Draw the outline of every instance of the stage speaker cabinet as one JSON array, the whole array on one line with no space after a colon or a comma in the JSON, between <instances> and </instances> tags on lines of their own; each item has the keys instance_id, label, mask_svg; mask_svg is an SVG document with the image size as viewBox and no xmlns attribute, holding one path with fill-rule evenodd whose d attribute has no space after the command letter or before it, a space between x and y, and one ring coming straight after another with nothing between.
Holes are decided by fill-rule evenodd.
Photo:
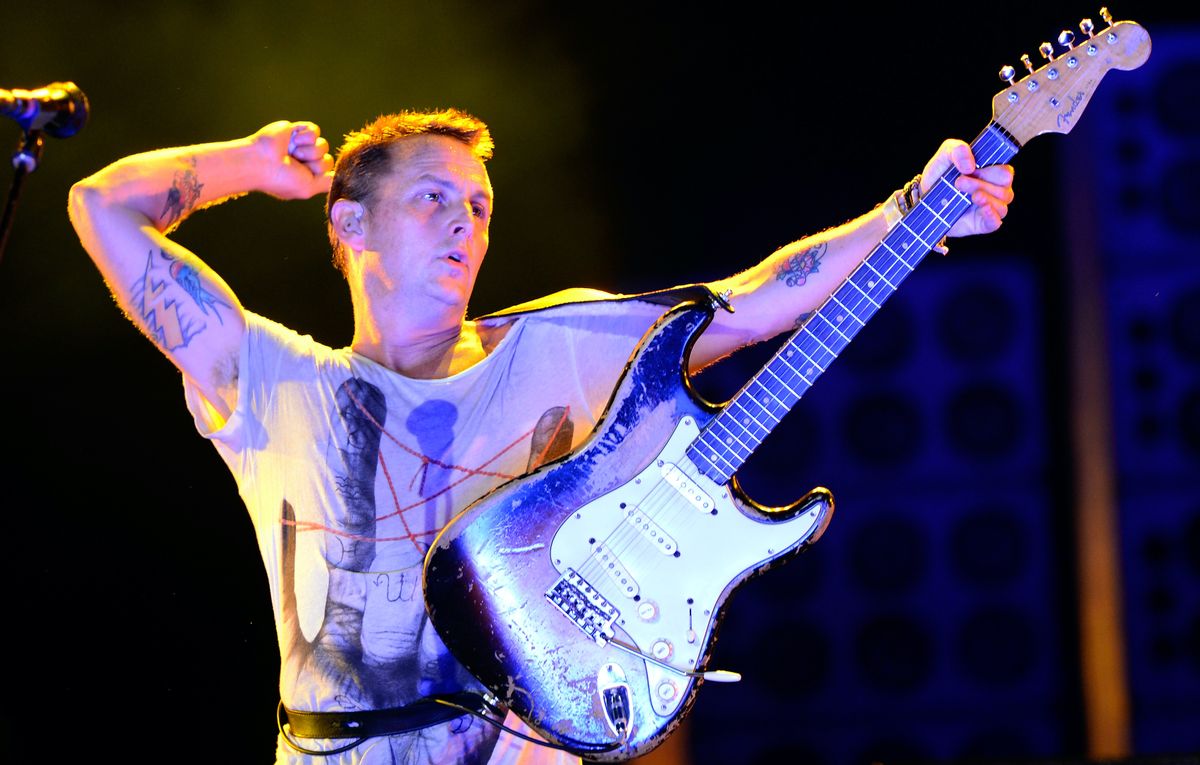
<instances>
[{"instance_id":1,"label":"stage speaker cabinet","mask_svg":"<svg viewBox=\"0 0 1200 765\"><path fill-rule=\"evenodd\" d=\"M1094 198L1095 220L1076 224L1091 227L1102 270L1107 312L1120 539L1134 750L1142 753L1200 752L1200 183L1200 98L1195 97L1200 75L1200 27L1153 29L1153 53L1135 77L1114 77L1091 104L1081 132L1089 162L1075 166L1065 193L1076 193L1086 183Z\"/></svg>"}]
</instances>

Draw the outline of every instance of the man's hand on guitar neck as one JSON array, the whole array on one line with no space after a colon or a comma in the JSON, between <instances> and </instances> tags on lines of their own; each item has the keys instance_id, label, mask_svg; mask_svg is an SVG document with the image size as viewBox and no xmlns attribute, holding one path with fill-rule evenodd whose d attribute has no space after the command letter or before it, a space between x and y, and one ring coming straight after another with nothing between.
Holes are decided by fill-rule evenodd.
<instances>
[{"instance_id":1,"label":"man's hand on guitar neck","mask_svg":"<svg viewBox=\"0 0 1200 765\"><path fill-rule=\"evenodd\" d=\"M961 175L955 180L955 187L970 198L972 206L950 229L948 237L960 237L993 232L999 228L1014 197L1013 187L1014 171L1011 165L1003 164L978 167L969 145L961 140L947 138L922 170L920 188L923 197L937 183L941 175L952 167L956 168Z\"/></svg>"}]
</instances>

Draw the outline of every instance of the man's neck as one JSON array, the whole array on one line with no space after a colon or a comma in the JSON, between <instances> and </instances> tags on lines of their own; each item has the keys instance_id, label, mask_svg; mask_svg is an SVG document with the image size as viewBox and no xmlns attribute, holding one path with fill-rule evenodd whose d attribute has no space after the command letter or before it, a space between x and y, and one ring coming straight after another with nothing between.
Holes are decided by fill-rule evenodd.
<instances>
[{"instance_id":1,"label":"man's neck","mask_svg":"<svg viewBox=\"0 0 1200 765\"><path fill-rule=\"evenodd\" d=\"M418 379L437 379L451 376L471 367L486 357L488 351L474 322L462 321L455 326L438 330L416 328L404 329L393 327L388 331L381 331L377 328L357 330L352 346L354 351L407 377Z\"/></svg>"}]
</instances>

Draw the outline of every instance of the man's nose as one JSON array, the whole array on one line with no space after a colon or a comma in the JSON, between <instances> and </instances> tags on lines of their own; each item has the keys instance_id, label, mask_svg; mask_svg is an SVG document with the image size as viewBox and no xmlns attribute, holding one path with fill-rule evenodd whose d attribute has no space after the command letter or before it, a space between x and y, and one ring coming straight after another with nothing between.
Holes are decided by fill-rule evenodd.
<instances>
[{"instance_id":1,"label":"man's nose","mask_svg":"<svg viewBox=\"0 0 1200 765\"><path fill-rule=\"evenodd\" d=\"M456 236L460 236L469 235L473 229L472 223L473 213L470 202L452 206L449 222L451 233Z\"/></svg>"}]
</instances>

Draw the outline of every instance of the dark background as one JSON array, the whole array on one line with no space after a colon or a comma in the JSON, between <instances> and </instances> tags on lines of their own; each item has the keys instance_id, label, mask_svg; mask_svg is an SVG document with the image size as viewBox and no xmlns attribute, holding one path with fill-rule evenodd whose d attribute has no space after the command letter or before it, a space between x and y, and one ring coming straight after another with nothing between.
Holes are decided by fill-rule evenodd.
<instances>
[{"instance_id":1,"label":"dark background","mask_svg":"<svg viewBox=\"0 0 1200 765\"><path fill-rule=\"evenodd\" d=\"M488 120L499 146L489 171L498 194L491 249L470 313L478 314L572 285L628 292L720 277L746 267L782 244L866 211L918 171L944 137L971 139L988 123L999 68L1027 53L1088 15L1102 28L1098 5L1024 2L936 11L915 3L884 15L852 2L776 11L743 2L705 13L697 4L577 6L539 1L493 3L134 2L7 6L0 13L0 89L75 81L91 99L90 123L71 139L48 139L38 169L27 177L0 270L3 424L7 664L2 759L57 762L111 753L132 761L270 762L278 660L264 574L236 488L214 450L194 433L175 370L119 314L65 215L70 183L131 152L243 136L276 119L313 119L333 142L383 111L458 105ZM705 685L684 736L694 763L793 761L815 763L1081 758L1087 754L1076 601L1072 420L1081 410L1071 394L1068 355L1084 335L1100 333L1108 341L1124 622L1134 757L1200 752L1200 231L1196 182L1200 168L1200 15L1132 2L1113 15L1142 23L1155 41L1150 61L1138 71L1109 73L1073 134L1039 137L1016 156L1018 200L998 234L953 242L951 257L926 262L743 469L742 483L764 503L785 503L817 483L833 489L839 507L827 536L799 560L750 584L732 600L713 663L747 676L739 686ZM176 234L226 278L247 306L337 347L350 341L350 305L325 243L321 199L286 203L255 195L196 215ZM1083 251L1104 268L1104 322L1074 327L1065 309L1077 295L1068 253ZM766 359L767 348L748 351L701 377L700 392L723 401ZM22 131L6 120L0 131L15 151Z\"/></svg>"}]
</instances>

